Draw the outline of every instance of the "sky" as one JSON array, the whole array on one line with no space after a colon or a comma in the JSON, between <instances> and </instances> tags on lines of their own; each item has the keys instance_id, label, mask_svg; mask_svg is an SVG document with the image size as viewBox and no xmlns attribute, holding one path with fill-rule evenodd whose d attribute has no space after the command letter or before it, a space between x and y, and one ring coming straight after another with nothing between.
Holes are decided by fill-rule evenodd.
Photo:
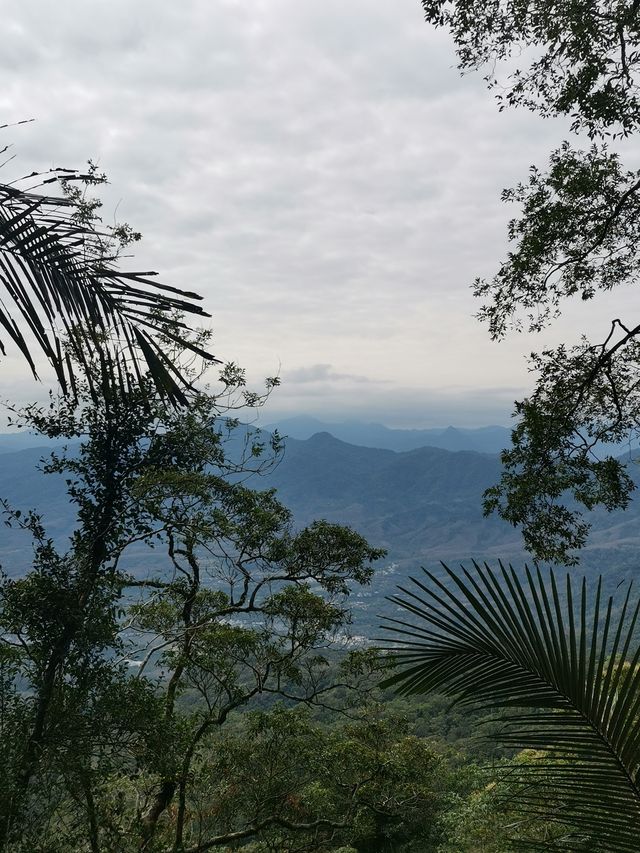
<instances>
[{"instance_id":1,"label":"sky","mask_svg":"<svg viewBox=\"0 0 640 853\"><path fill-rule=\"evenodd\" d=\"M243 366L253 387L265 376L279 374L282 381L261 417L267 423L291 414L309 414L331 421L359 418L398 427L508 425L513 404L533 386L525 355L561 340L575 341L583 328L604 339L609 317L618 316L617 295L599 304L574 306L554 329L541 336L516 335L497 345L474 316L480 307L469 289L475 276L491 277L506 251L506 223L513 212L499 201L501 188L514 185L568 135L565 125L520 111L499 112L480 75L459 75L450 38L425 24L419 0L180 0L67 0L56 5L45 0L1 0L0 124L34 118L35 122L1 131L15 158L2 168L2 181L52 166L79 167L90 157L110 176L103 193L105 221L127 221L144 234L129 268L158 270L161 281L200 293L212 318L215 355ZM2 365L2 397L24 401L38 395L23 364L11 356ZM624 305L637 307L627 293Z\"/></svg>"}]
</instances>

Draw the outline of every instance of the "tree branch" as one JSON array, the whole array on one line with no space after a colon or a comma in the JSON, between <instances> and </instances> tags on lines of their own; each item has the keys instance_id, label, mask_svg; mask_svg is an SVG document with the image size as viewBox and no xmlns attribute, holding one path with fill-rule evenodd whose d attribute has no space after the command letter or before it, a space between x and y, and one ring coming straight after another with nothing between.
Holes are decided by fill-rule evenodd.
<instances>
[{"instance_id":1,"label":"tree branch","mask_svg":"<svg viewBox=\"0 0 640 853\"><path fill-rule=\"evenodd\" d=\"M277 825L293 831L308 831L321 828L334 829L344 829L348 824L343 821L332 821L328 819L319 819L309 822L294 822L280 816L273 815L245 829L216 836L205 842L189 848L185 848L185 853L203 853L217 846L226 845L236 841L251 837L271 825Z\"/></svg>"}]
</instances>

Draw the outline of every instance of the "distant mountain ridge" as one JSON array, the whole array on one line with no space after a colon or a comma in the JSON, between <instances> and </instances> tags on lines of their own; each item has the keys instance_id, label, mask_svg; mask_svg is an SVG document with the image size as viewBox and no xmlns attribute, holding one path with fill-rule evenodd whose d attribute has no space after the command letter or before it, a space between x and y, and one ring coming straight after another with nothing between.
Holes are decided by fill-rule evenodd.
<instances>
[{"instance_id":1,"label":"distant mountain ridge","mask_svg":"<svg viewBox=\"0 0 640 853\"><path fill-rule=\"evenodd\" d=\"M11 433L0 433L0 454L11 453L36 447L42 447L44 451L65 444L65 439L49 439L43 436L24 431Z\"/></svg>"},{"instance_id":2,"label":"distant mountain ridge","mask_svg":"<svg viewBox=\"0 0 640 853\"><path fill-rule=\"evenodd\" d=\"M499 558L521 565L525 558L519 531L495 516L484 518L482 514L482 493L499 478L500 462L498 456L472 450L452 451L431 446L402 451L359 446L339 440L327 432L320 432L305 440L287 439L283 458L269 474L248 478L246 484L258 489L275 488L282 503L291 509L296 526L321 518L351 526L368 538L372 545L388 548L389 558L378 567L372 586L354 593L354 603L359 626L368 621L370 636L374 635L375 615L384 605L384 596L392 593L397 580L425 566L436 567L441 559L453 565L472 559L494 561ZM41 474L36 467L49 448L41 445L18 450L6 448L0 435L0 496L21 510L35 508L41 512L47 533L62 544L71 531L75 513L67 498L62 476ZM627 510L610 514L600 509L590 515L595 527L583 560L584 571L605 574L612 588L640 571L640 500L634 500ZM30 539L21 530L0 526L0 566L11 576L18 576L28 569L31 559ZM126 561L126 567L142 578L158 570L159 552L136 547ZM640 471L632 474L640 481Z\"/></svg>"},{"instance_id":3,"label":"distant mountain ridge","mask_svg":"<svg viewBox=\"0 0 640 853\"><path fill-rule=\"evenodd\" d=\"M482 517L482 493L499 479L501 463L497 455L473 450L452 451L430 446L401 451L350 444L324 431L303 440L287 438L283 458L271 472L245 481L256 489L275 488L281 501L291 509L296 523L301 525L321 517L356 528L374 544L387 547L393 559L422 560L476 557L480 559L500 557L519 559L522 554L520 532L495 516ZM66 497L63 476L43 474L37 470L39 461L55 445L38 436L19 435L13 446L31 441L35 446L12 450L14 436L0 435L0 496L22 511L34 507L42 512L46 528L55 539L70 532L74 513ZM609 514L600 508L590 515L595 525L591 543L598 548L637 548L640 542L640 500L633 500L628 510ZM8 570L7 551L18 553L18 532L0 528L0 561ZM640 484L640 470L630 472Z\"/></svg>"},{"instance_id":4,"label":"distant mountain ridge","mask_svg":"<svg viewBox=\"0 0 640 853\"><path fill-rule=\"evenodd\" d=\"M391 450L401 452L428 446L451 451L472 451L497 454L510 444L510 429L495 425L476 428L462 428L451 426L443 428L417 429L393 429L378 423L367 423L359 421L347 421L339 423L327 423L309 416L297 416L277 421L261 428L272 433L276 429L283 435L299 440L305 440L320 432L326 432L340 440L358 446Z\"/></svg>"},{"instance_id":5,"label":"distant mountain ridge","mask_svg":"<svg viewBox=\"0 0 640 853\"><path fill-rule=\"evenodd\" d=\"M257 489L275 488L281 501L291 509L296 525L304 525L319 517L356 528L374 544L388 549L391 560L410 561L469 556L512 555L520 552L519 534L498 518L482 518L482 491L498 479L500 464L497 456L473 451L452 452L431 446L402 452L352 445L322 431L305 440L287 439L283 458L270 473L249 478L246 483ZM44 524L53 539L64 539L71 531L75 511L66 498L63 476L41 474L36 468L41 457L46 455L46 446L4 452L0 457L0 495L22 511L33 507L42 512ZM0 534L0 562L11 575L24 571L29 560L27 540L21 531L4 529Z\"/></svg>"},{"instance_id":6,"label":"distant mountain ridge","mask_svg":"<svg viewBox=\"0 0 640 853\"><path fill-rule=\"evenodd\" d=\"M296 521L303 524L319 517L354 526L375 544L387 547L394 558L420 558L478 553L478 549L486 550L490 544L512 553L521 551L519 534L499 519L482 519L482 493L499 477L500 463L496 456L474 451L449 451L433 447L423 447L403 452L352 445L323 432L301 441L288 437L283 461L262 480L266 485L275 487L281 500L294 511Z\"/></svg>"}]
</instances>

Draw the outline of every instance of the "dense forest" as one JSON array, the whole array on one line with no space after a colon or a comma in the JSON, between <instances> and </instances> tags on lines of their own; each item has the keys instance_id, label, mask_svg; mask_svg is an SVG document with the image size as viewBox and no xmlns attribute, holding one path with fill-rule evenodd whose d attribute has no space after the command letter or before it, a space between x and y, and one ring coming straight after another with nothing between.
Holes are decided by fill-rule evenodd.
<instances>
[{"instance_id":1,"label":"dense forest","mask_svg":"<svg viewBox=\"0 0 640 853\"><path fill-rule=\"evenodd\" d=\"M575 567L600 511L626 510L636 485L629 457L615 451L638 437L638 325L623 316L612 320L599 344L584 339L531 356L537 384L529 398L517 402L511 443L498 460L467 454L456 477L458 484L488 465L496 480L486 488L479 538L488 545L499 516L521 533L530 568L483 562L415 571L393 591L379 626L355 624L354 602L385 564L386 550L376 536L334 518L296 518L266 476L281 460L284 438L246 425L280 384L271 376L258 391L247 386L244 370L213 355L210 332L193 328L192 318L205 315L196 294L156 283L149 273L125 271L123 253L140 236L127 225L104 226L94 188L106 180L91 163L85 172L59 170L0 185L0 354L13 347L37 379L40 358L52 365L59 385L46 403L9 407L11 427L55 442L37 471L44 485L56 477L71 530L57 536L59 520L5 498L0 507L9 542L16 531L30 544L27 570L11 565L22 557L5 547L0 585L0 850L10 853L202 853L209 850L280 853L504 853L517 850L635 851L640 820L640 603L630 583L613 590L609 581ZM427 23L450 31L462 71L480 70L497 93L500 109L525 108L544 116L567 117L583 148L564 142L502 199L519 211L509 225L510 252L493 279L474 283L491 336L498 340L513 328L533 335L556 317L567 298L587 299L637 280L640 173L625 169L621 158L639 123L640 5L634 1L560 4L422 0ZM405 493L405 501L418 500L403 540L404 560L415 550L419 518L434 500ZM414 450L403 470L420 460L434 473L442 451ZM389 466L375 475L388 486ZM360 492L375 491L363 475Z\"/></svg>"}]
</instances>

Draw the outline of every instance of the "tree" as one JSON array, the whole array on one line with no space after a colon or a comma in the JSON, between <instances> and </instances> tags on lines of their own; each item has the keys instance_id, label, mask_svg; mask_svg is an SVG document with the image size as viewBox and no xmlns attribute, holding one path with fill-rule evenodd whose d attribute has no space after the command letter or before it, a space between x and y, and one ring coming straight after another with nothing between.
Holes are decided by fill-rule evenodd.
<instances>
[{"instance_id":1,"label":"tree","mask_svg":"<svg viewBox=\"0 0 640 853\"><path fill-rule=\"evenodd\" d=\"M634 135L640 125L640 8L636 0L599 0L593 3L485 2L478 0L422 0L427 21L451 31L462 71L482 68L489 85L497 91L500 109L521 105L543 116L569 116L573 133L587 133L591 146L576 148L566 141L552 153L546 170L532 165L528 179L502 194L505 202L518 204L522 213L509 224L509 237L514 246L492 280L475 282L475 293L486 302L479 315L496 341L512 329L537 332L559 314L565 298L589 300L620 285L639 282L640 172L624 168L619 153L609 149L607 137L623 140ZM517 423L512 436L512 447L503 454L504 476L486 495L485 512L498 511L507 521L522 526L526 547L539 558L576 563L575 549L584 545L590 527L582 511L601 504L609 510L627 506L634 484L623 462L601 450L603 442L619 444L637 436L639 423L640 325L624 317L614 317L603 331L601 342L582 341L537 354L531 363L539 378L532 396L516 404Z\"/></svg>"},{"instance_id":2,"label":"tree","mask_svg":"<svg viewBox=\"0 0 640 853\"><path fill-rule=\"evenodd\" d=\"M141 237L127 225L104 226L99 216L100 201L87 195L87 190L107 180L91 162L86 172L58 168L44 174L32 173L21 180L0 185L0 288L5 298L0 300L0 329L25 358L35 378L38 374L34 344L51 364L63 393L75 393L74 369L61 341L67 336L75 341L75 354L86 371L89 366L86 353L100 353L103 378L124 388L140 384L145 371L152 377L155 388L173 404L185 404L190 387L186 379L167 358L157 336L160 331L206 358L216 360L198 347L175 312L209 316L197 303L199 295L152 281L154 272L120 270L118 260L121 250ZM60 192L47 196L36 190L54 184ZM102 393L87 372L93 397ZM6 355L5 345L0 338L0 355Z\"/></svg>"},{"instance_id":3,"label":"tree","mask_svg":"<svg viewBox=\"0 0 640 853\"><path fill-rule=\"evenodd\" d=\"M446 759L433 744L411 735L403 719L383 716L378 708L371 708L357 719L327 726L311 719L307 712L279 707L269 712L253 712L245 715L236 730L219 739L211 753L202 757L200 809L194 809L192 819L208 829L204 836L217 839L220 847L242 837L245 830L221 832L219 828L245 826L252 820L263 829L254 835L262 852L307 851L315 853L332 853L343 846L358 853L427 853L435 850L440 839L439 822L448 805L448 799L458 782Z\"/></svg>"},{"instance_id":4,"label":"tree","mask_svg":"<svg viewBox=\"0 0 640 853\"><path fill-rule=\"evenodd\" d=\"M522 578L511 569L474 566L474 571L446 572L446 579L430 573L394 601L420 621L418 626L399 618L390 626L401 638L401 652L391 657L402 669L386 683L407 692L444 691L466 703L512 710L500 738L501 745L531 752L506 766L510 787L498 789L522 819L546 819L555 830L553 839L527 832L518 845L536 849L630 851L637 848L640 692L636 627L639 608L630 606L629 591L621 606L601 603L601 581L591 597L584 581L578 596L568 575L563 596L552 571L547 582L538 569ZM569 116L572 132L590 137L577 148L565 140L552 154L545 170L532 165L527 180L503 192L502 198L521 210L507 227L512 248L491 281L475 280L475 294L485 301L479 315L496 341L512 330L536 333L559 315L566 298L590 299L619 285L637 283L640 271L637 254L640 173L623 167L620 152L612 150L608 138L616 138L618 150L639 127L640 5L636 2L553 3L458 0L422 0L427 21L451 31L462 72L482 68L487 82L496 92L501 108L521 106L545 116ZM601 504L609 510L626 506L635 485L623 461L601 449L609 442L619 446L638 435L639 418L640 326L624 317L614 317L596 345L586 339L533 355L531 368L539 374L533 395L517 403L511 448L504 452L502 481L485 493L485 512L496 511L523 530L525 545L537 557L572 564L590 529L583 512Z\"/></svg>"},{"instance_id":5,"label":"tree","mask_svg":"<svg viewBox=\"0 0 640 853\"><path fill-rule=\"evenodd\" d=\"M447 27L454 38L461 71L482 69L489 86L497 88L500 107L523 106L544 116L570 116L572 131L586 131L591 138L614 134L621 136L632 134L640 122L640 101L637 77L640 65L637 43L640 34L639 7L635 0L599 0L588 5L553 2L488 2L484 0L421 0L426 20L438 27ZM505 80L500 77L500 62L515 59L515 68L507 68Z\"/></svg>"},{"instance_id":6,"label":"tree","mask_svg":"<svg viewBox=\"0 0 640 853\"><path fill-rule=\"evenodd\" d=\"M453 794L449 808L442 817L441 822L444 837L436 853L515 853L524 849L531 849L532 841L547 851L567 840L571 830L557 819L549 820L549 812L544 810L539 813L526 812L518 806L522 798L529 798L531 785L527 770L529 765L536 764L537 793L546 788L551 798L561 801L553 787L553 775L548 779L544 766L547 761L553 766L553 758L545 752L526 750L520 753L510 762L502 761L490 771L485 767L472 766L465 769L472 784L471 790Z\"/></svg>"},{"instance_id":7,"label":"tree","mask_svg":"<svg viewBox=\"0 0 640 853\"><path fill-rule=\"evenodd\" d=\"M540 569L521 576L510 567L495 571L475 564L473 571L446 571L445 579L427 571L425 580L412 578L413 586L391 599L414 619L389 618L385 626L400 642L389 659L400 669L383 684L407 694L422 694L433 690L454 696L459 704L511 710L498 737L503 746L534 751L532 758L506 763L502 771L510 785L501 794L508 797L510 809L521 818L542 820L553 828L557 849L609 851L615 853L637 850L637 834L640 817L640 647L636 638L640 601L632 602L630 586L621 602L601 600L601 580L590 598L584 579L577 595L568 573L563 597L553 570L546 581ZM547 850L554 846L550 837L527 838L529 849Z\"/></svg>"},{"instance_id":8,"label":"tree","mask_svg":"<svg viewBox=\"0 0 640 853\"><path fill-rule=\"evenodd\" d=\"M352 584L367 583L380 552L352 530L320 521L298 531L272 491L254 491L244 483L251 470L263 468L264 440L252 430L243 436L229 410L237 393L241 403L257 405L262 397L244 389L244 374L231 364L221 372L221 394L200 393L187 409L177 409L156 392L148 374L136 388L108 386L108 393L93 400L80 381L77 396L26 409L25 422L45 435L83 440L45 463L44 472L63 474L78 520L67 547L48 538L43 521L34 513L5 506L5 520L28 531L34 542L33 570L19 579L4 577L0 586L1 668L0 724L6 760L0 807L1 843L13 851L181 850L206 843L191 817L195 766L236 710L274 698L314 707L329 705L336 682L356 694L360 680L368 680L373 654L347 655L338 671L329 667L333 648L344 647L350 617L344 602ZM153 570L145 572L139 564L141 546L152 549ZM186 376L193 380L199 368L181 363ZM95 354L90 367L98 377L103 363ZM245 836L259 832L248 814ZM180 352L169 354L180 365ZM164 346L173 341L171 327Z\"/></svg>"}]
</instances>

